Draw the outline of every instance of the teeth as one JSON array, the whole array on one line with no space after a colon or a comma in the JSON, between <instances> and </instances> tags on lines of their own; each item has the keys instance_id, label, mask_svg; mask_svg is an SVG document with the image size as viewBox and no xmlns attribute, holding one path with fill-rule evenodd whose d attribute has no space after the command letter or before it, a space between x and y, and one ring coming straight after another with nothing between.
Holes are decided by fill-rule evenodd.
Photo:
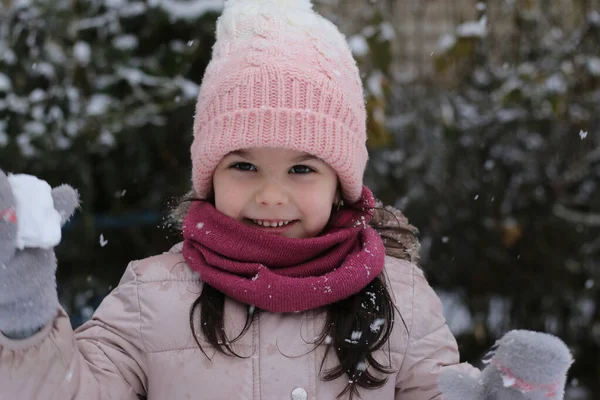
<instances>
[{"instance_id":1,"label":"teeth","mask_svg":"<svg viewBox=\"0 0 600 400\"><path fill-rule=\"evenodd\" d=\"M260 226L269 227L280 227L288 224L293 221L277 222L273 222L258 220L252 220L254 223Z\"/></svg>"}]
</instances>

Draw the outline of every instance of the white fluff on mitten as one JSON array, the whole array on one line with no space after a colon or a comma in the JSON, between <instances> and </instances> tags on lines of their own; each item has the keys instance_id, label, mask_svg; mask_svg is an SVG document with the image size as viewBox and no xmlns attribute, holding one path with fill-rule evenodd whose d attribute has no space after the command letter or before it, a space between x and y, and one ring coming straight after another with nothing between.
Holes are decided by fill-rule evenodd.
<instances>
[{"instance_id":1,"label":"white fluff on mitten","mask_svg":"<svg viewBox=\"0 0 600 400\"><path fill-rule=\"evenodd\" d=\"M15 201L17 224L17 248L22 250L26 247L50 249L59 244L61 239L61 216L54 206L52 195L52 189L48 183L34 176L23 174L8 175L8 181L11 187Z\"/></svg>"}]
</instances>

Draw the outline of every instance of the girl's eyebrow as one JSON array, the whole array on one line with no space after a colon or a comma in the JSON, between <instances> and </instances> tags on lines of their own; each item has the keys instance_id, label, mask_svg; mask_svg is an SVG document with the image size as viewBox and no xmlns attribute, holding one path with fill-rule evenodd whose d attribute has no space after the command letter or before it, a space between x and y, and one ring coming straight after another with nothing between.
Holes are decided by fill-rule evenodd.
<instances>
[{"instance_id":1,"label":"girl's eyebrow","mask_svg":"<svg viewBox=\"0 0 600 400\"><path fill-rule=\"evenodd\" d=\"M319 161L323 162L323 160L311 154L307 153L299 156L294 159L294 162L301 162L311 160ZM249 152L245 150L236 150L227 154L228 156L235 155L248 159L250 159L251 158Z\"/></svg>"},{"instance_id":2,"label":"girl's eyebrow","mask_svg":"<svg viewBox=\"0 0 600 400\"><path fill-rule=\"evenodd\" d=\"M313 155L309 154L305 154L300 156L295 159L295 162L301 162L310 160L321 161L322 161L321 159Z\"/></svg>"},{"instance_id":3,"label":"girl's eyebrow","mask_svg":"<svg viewBox=\"0 0 600 400\"><path fill-rule=\"evenodd\" d=\"M244 150L236 150L227 154L227 156L234 155L236 155L245 158L249 158L248 152Z\"/></svg>"}]
</instances>

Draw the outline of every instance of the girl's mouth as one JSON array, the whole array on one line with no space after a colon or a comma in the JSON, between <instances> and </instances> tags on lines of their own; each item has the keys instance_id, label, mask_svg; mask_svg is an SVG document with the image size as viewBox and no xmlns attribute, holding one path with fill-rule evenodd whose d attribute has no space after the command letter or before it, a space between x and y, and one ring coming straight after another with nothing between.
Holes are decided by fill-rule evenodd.
<instances>
[{"instance_id":1,"label":"girl's mouth","mask_svg":"<svg viewBox=\"0 0 600 400\"><path fill-rule=\"evenodd\" d=\"M265 220L247 219L251 224L257 228L270 232L277 233L283 232L285 231L295 224L299 220Z\"/></svg>"}]
</instances>

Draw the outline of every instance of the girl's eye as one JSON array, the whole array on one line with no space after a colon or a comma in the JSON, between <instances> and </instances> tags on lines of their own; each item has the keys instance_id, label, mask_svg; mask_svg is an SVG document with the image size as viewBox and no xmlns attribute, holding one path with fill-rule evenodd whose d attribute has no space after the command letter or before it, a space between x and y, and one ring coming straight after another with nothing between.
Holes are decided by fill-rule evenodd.
<instances>
[{"instance_id":1,"label":"girl's eye","mask_svg":"<svg viewBox=\"0 0 600 400\"><path fill-rule=\"evenodd\" d=\"M230 166L231 169L236 169L242 171L253 171L257 169L252 164L244 162L237 162L239 163L235 163Z\"/></svg>"},{"instance_id":2,"label":"girl's eye","mask_svg":"<svg viewBox=\"0 0 600 400\"><path fill-rule=\"evenodd\" d=\"M290 171L291 172L295 174L307 174L313 172L315 172L315 170L305 165L296 165L291 168Z\"/></svg>"}]
</instances>

